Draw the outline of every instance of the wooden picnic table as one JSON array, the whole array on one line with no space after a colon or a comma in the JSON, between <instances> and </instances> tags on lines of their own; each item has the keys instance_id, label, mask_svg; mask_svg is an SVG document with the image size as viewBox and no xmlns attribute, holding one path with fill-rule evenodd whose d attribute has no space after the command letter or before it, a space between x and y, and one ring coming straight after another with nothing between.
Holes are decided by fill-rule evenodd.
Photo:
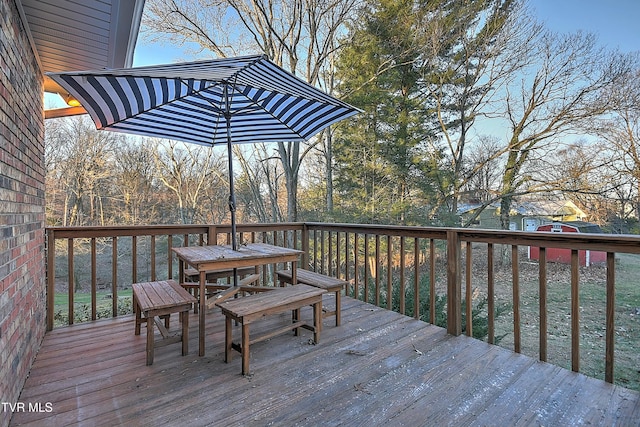
<instances>
[{"instance_id":1,"label":"wooden picnic table","mask_svg":"<svg viewBox=\"0 0 640 427\"><path fill-rule=\"evenodd\" d=\"M206 286L206 271L238 268L282 263L290 263L293 273L293 284L297 283L297 263L302 251L263 243L248 243L240 246L237 250L233 250L231 245L220 245L177 247L172 248L173 252L177 255L180 263L180 283L184 283L184 271L187 266L196 269L199 273L199 293L198 297L199 311L199 356L205 356L205 340Z\"/></svg>"}]
</instances>

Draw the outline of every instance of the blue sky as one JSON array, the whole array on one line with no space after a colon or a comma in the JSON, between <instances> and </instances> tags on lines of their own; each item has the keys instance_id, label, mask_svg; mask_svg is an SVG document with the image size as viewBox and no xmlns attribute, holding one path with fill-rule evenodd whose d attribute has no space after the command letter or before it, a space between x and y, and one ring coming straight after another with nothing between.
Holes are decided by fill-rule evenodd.
<instances>
[{"instance_id":1,"label":"blue sky","mask_svg":"<svg viewBox=\"0 0 640 427\"><path fill-rule=\"evenodd\" d=\"M600 43L611 48L617 48L624 52L640 51L640 0L530 0L530 6L540 21L544 22L549 29L558 32L574 32L579 30L595 33ZM134 58L134 66L169 63L187 60L196 60L205 58L190 58L179 48L166 45L148 45L141 37L137 45Z\"/></svg>"},{"instance_id":2,"label":"blue sky","mask_svg":"<svg viewBox=\"0 0 640 427\"><path fill-rule=\"evenodd\" d=\"M551 30L562 33L573 32L580 30L597 34L600 43L611 48L617 48L624 52L628 52L640 50L640 0L529 0L530 7L537 17ZM141 38L136 49L134 60L134 66L169 63L203 58L190 58L178 48L165 45L147 45Z\"/></svg>"},{"instance_id":3,"label":"blue sky","mask_svg":"<svg viewBox=\"0 0 640 427\"><path fill-rule=\"evenodd\" d=\"M596 34L600 43L610 48L618 48L623 52L640 51L640 1L634 0L530 0L531 7L536 13L538 19L545 23L548 28L557 32L574 32L580 30Z\"/></svg>"}]
</instances>

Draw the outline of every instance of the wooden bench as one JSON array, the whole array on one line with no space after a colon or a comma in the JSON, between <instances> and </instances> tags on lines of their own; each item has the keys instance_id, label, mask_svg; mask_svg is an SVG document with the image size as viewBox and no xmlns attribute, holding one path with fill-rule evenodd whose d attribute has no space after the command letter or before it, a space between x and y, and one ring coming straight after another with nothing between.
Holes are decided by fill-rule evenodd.
<instances>
[{"instance_id":1,"label":"wooden bench","mask_svg":"<svg viewBox=\"0 0 640 427\"><path fill-rule=\"evenodd\" d=\"M146 365L153 365L154 351L154 324L156 324L164 339L161 343L157 343L157 347L182 341L182 355L188 355L188 321L190 308L197 300L176 282L172 280L138 283L132 284L135 316L135 334L140 335L141 324L146 322L147 330L146 355ZM168 331L170 314L179 313L182 330L181 335L171 337ZM165 318L164 325L158 318Z\"/></svg>"},{"instance_id":2,"label":"wooden bench","mask_svg":"<svg viewBox=\"0 0 640 427\"><path fill-rule=\"evenodd\" d=\"M250 344L263 341L291 330L295 330L296 336L300 327L313 331L316 344L320 340L322 295L327 291L321 289L304 285L288 287L275 287L270 290L235 299L222 302L216 304L225 316L225 362L230 362L232 349L238 351L242 354L242 374L245 375L249 373ZM291 310L292 312L292 323L283 327L267 333L255 339L250 339L249 328L252 323L269 315L279 314ZM242 327L242 335L240 344L233 343L232 334L232 323L235 319ZM300 319L300 309L308 305L313 306L313 324Z\"/></svg>"},{"instance_id":3,"label":"wooden bench","mask_svg":"<svg viewBox=\"0 0 640 427\"><path fill-rule=\"evenodd\" d=\"M303 269L297 269L296 272L298 283L309 285L335 293L335 311L330 311L323 308L323 317L335 315L335 322L336 326L340 326L341 322L341 296L343 288L349 283L344 280L328 276L315 272ZM291 270L281 270L277 272L278 279L282 284L287 283L292 283L292 275Z\"/></svg>"}]
</instances>

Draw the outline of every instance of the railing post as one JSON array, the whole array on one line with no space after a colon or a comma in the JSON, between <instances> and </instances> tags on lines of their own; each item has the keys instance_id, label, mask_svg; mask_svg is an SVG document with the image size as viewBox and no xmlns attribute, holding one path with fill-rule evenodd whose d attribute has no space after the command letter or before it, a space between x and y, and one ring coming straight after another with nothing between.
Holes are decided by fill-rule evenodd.
<instances>
[{"instance_id":1,"label":"railing post","mask_svg":"<svg viewBox=\"0 0 640 427\"><path fill-rule=\"evenodd\" d=\"M461 279L460 264L461 260L460 251L460 237L457 231L448 229L447 234L447 332L452 335L458 336L462 333L461 304Z\"/></svg>"},{"instance_id":2,"label":"railing post","mask_svg":"<svg viewBox=\"0 0 640 427\"><path fill-rule=\"evenodd\" d=\"M47 297L46 295L47 301L46 311L47 323L46 330L49 331L53 330L54 322L55 272L55 233L53 229L50 228L46 230L47 238Z\"/></svg>"},{"instance_id":3,"label":"railing post","mask_svg":"<svg viewBox=\"0 0 640 427\"><path fill-rule=\"evenodd\" d=\"M217 243L217 230L215 225L209 225L207 231L207 245L216 245Z\"/></svg>"}]
</instances>

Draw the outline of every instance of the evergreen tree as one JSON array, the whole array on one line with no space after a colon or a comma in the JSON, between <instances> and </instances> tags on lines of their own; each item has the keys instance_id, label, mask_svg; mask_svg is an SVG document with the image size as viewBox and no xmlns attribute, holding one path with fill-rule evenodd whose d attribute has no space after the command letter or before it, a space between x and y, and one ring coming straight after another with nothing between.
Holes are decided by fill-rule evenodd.
<instances>
[{"instance_id":1,"label":"evergreen tree","mask_svg":"<svg viewBox=\"0 0 640 427\"><path fill-rule=\"evenodd\" d=\"M426 110L417 97L420 74L415 65L421 51L414 34L416 19L415 9L412 4L401 0L380 0L367 10L359 24L351 29L347 46L339 58L338 73L340 90L346 101L364 110L351 127L341 129L337 135L335 151L336 157L336 186L342 197L338 202L343 212L354 212L350 219L365 222L411 223L409 208L413 195L411 182L415 176L424 136L423 124L426 120Z\"/></svg>"}]
</instances>

